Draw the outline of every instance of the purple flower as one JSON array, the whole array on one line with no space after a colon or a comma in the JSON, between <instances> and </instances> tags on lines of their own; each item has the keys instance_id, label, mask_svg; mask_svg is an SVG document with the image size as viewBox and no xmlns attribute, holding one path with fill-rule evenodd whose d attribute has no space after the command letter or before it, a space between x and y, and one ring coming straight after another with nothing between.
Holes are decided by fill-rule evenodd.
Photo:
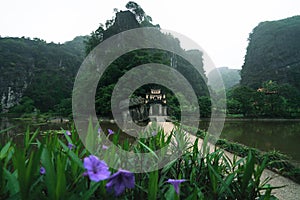
<instances>
[{"instance_id":1,"label":"purple flower","mask_svg":"<svg viewBox=\"0 0 300 200\"><path fill-rule=\"evenodd\" d=\"M109 192L113 190L111 189L114 189L115 195L118 196L122 194L125 190L127 188L134 188L135 186L135 177L133 173L129 171L120 169L118 171L110 177L108 179L108 183L107 181L106 187Z\"/></svg>"},{"instance_id":2,"label":"purple flower","mask_svg":"<svg viewBox=\"0 0 300 200\"><path fill-rule=\"evenodd\" d=\"M84 176L88 176L88 172L86 171L81 175Z\"/></svg>"},{"instance_id":3,"label":"purple flower","mask_svg":"<svg viewBox=\"0 0 300 200\"><path fill-rule=\"evenodd\" d=\"M108 136L114 134L114 131L110 129L108 129Z\"/></svg>"},{"instance_id":4,"label":"purple flower","mask_svg":"<svg viewBox=\"0 0 300 200\"><path fill-rule=\"evenodd\" d=\"M83 162L84 167L86 170L90 180L97 182L101 180L103 180L107 179L110 175L111 174L107 165L104 161L100 160L95 156L93 155L88 156L90 157L85 157L84 160L84 164Z\"/></svg>"},{"instance_id":5,"label":"purple flower","mask_svg":"<svg viewBox=\"0 0 300 200\"><path fill-rule=\"evenodd\" d=\"M98 128L98 134L100 134L102 130L101 128Z\"/></svg>"},{"instance_id":6,"label":"purple flower","mask_svg":"<svg viewBox=\"0 0 300 200\"><path fill-rule=\"evenodd\" d=\"M175 190L178 195L179 193L179 184L186 181L185 179L168 179L168 181L167 182L172 184L173 185Z\"/></svg>"},{"instance_id":7,"label":"purple flower","mask_svg":"<svg viewBox=\"0 0 300 200\"><path fill-rule=\"evenodd\" d=\"M155 132L154 130L152 133L152 136L156 136L157 134L156 130Z\"/></svg>"},{"instance_id":8,"label":"purple flower","mask_svg":"<svg viewBox=\"0 0 300 200\"><path fill-rule=\"evenodd\" d=\"M104 150L108 149L108 146L104 145L102 145L102 149Z\"/></svg>"},{"instance_id":9,"label":"purple flower","mask_svg":"<svg viewBox=\"0 0 300 200\"><path fill-rule=\"evenodd\" d=\"M68 130L67 129L66 134L69 136L71 136L71 132Z\"/></svg>"},{"instance_id":10,"label":"purple flower","mask_svg":"<svg viewBox=\"0 0 300 200\"><path fill-rule=\"evenodd\" d=\"M46 172L45 168L43 167L41 167L40 170L40 174L44 175Z\"/></svg>"},{"instance_id":11,"label":"purple flower","mask_svg":"<svg viewBox=\"0 0 300 200\"><path fill-rule=\"evenodd\" d=\"M76 146L71 143L68 143L68 148L71 150L76 147Z\"/></svg>"}]
</instances>

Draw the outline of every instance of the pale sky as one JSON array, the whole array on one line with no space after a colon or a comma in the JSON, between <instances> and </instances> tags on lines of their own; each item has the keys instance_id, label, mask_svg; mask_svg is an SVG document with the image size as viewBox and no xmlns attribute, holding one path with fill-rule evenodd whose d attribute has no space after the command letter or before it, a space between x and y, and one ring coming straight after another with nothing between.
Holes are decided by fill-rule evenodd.
<instances>
[{"instance_id":1,"label":"pale sky","mask_svg":"<svg viewBox=\"0 0 300 200\"><path fill-rule=\"evenodd\" d=\"M278 20L296 15L300 15L300 0L186 0L182 1L178 0L135 0L153 20L154 24L160 24L161 28L171 30L182 34L193 40L203 48L213 61L216 67L226 66L232 68L239 68L243 65L249 34L258 23L264 21ZM75 37L81 35L87 35L96 30L100 23L105 24L106 19L111 19L114 15L113 8L117 8L120 10L126 10L125 6L128 1L120 0L9 0L1 0L0 9L0 33L1 37L11 36L12 37L19 37L23 36L32 38L37 37L45 40L49 42L61 43L71 40Z\"/></svg>"}]
</instances>

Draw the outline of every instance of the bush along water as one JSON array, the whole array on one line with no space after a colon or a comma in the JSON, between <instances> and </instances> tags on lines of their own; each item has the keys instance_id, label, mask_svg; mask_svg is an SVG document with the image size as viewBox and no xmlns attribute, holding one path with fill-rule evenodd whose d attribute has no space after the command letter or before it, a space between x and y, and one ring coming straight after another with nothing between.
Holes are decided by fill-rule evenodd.
<instances>
[{"instance_id":1,"label":"bush along water","mask_svg":"<svg viewBox=\"0 0 300 200\"><path fill-rule=\"evenodd\" d=\"M11 140L4 145L0 146L0 199L20 199L24 200L33 199L83 199L183 199L277 199L271 194L275 188L268 184L269 178L262 181L261 176L264 169L270 164L267 157L259 165L255 165L257 158L250 150L245 158L240 159L234 158L230 159L225 155L223 150L218 149L211 153L205 148L198 148L198 140L193 144L189 143L183 131L179 129L167 135L161 130L151 130L152 137L146 139L142 138L133 143L128 140L118 141L120 134L109 130L105 133L99 129L98 134L104 134L112 140L114 144L120 146L125 150L137 152L148 152L155 153L154 149L159 149L175 141L174 145L180 145L185 151L181 157L168 163L164 168L155 171L142 173L133 173L124 169L111 169L105 161L106 152L110 147L103 145L98 156L90 154L83 146L76 131L73 129L62 134L58 131L47 131L44 136L39 136L39 131L24 133L24 140L23 144L17 144ZM173 154L172 150L166 153Z\"/></svg>"},{"instance_id":2,"label":"bush along water","mask_svg":"<svg viewBox=\"0 0 300 200\"><path fill-rule=\"evenodd\" d=\"M248 154L250 150L255 157L256 164L261 164L266 157L268 160L268 164L266 167L274 172L290 179L299 184L300 184L300 168L292 163L290 157L280 152L275 150L266 152L258 150L259 149L249 147L239 143L229 141L225 139L218 139L216 142L216 146L221 148L226 151L230 152L236 155L242 157L246 157ZM207 134L207 133L201 130L197 130L197 136L200 138L205 138ZM189 131L191 127L185 127L185 130Z\"/></svg>"}]
</instances>

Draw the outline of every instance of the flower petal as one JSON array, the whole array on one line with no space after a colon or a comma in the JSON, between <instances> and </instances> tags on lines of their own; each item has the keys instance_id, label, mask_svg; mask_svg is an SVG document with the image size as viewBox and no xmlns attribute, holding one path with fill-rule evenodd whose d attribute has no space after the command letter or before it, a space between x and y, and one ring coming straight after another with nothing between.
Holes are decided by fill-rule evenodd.
<instances>
[{"instance_id":1,"label":"flower petal","mask_svg":"<svg viewBox=\"0 0 300 200\"><path fill-rule=\"evenodd\" d=\"M71 132L68 130L67 129L66 134L69 136L71 136Z\"/></svg>"},{"instance_id":2,"label":"flower petal","mask_svg":"<svg viewBox=\"0 0 300 200\"><path fill-rule=\"evenodd\" d=\"M44 175L46 172L45 168L43 167L41 167L40 170L40 174Z\"/></svg>"},{"instance_id":3,"label":"flower petal","mask_svg":"<svg viewBox=\"0 0 300 200\"><path fill-rule=\"evenodd\" d=\"M89 172L88 173L90 180L97 182L99 182L99 181L107 179L110 175L110 174L109 170L108 172L95 173L91 171Z\"/></svg>"},{"instance_id":4,"label":"flower petal","mask_svg":"<svg viewBox=\"0 0 300 200\"><path fill-rule=\"evenodd\" d=\"M108 129L108 135L114 134L114 131L110 129Z\"/></svg>"},{"instance_id":5,"label":"flower petal","mask_svg":"<svg viewBox=\"0 0 300 200\"><path fill-rule=\"evenodd\" d=\"M177 194L179 194L179 187L180 183L187 181L184 179L168 179L168 181L167 182L173 185L174 188Z\"/></svg>"},{"instance_id":6,"label":"flower petal","mask_svg":"<svg viewBox=\"0 0 300 200\"><path fill-rule=\"evenodd\" d=\"M126 188L134 188L135 184L135 178L133 173L129 171L120 169L118 171L108 178L108 181L106 185L107 191L109 191L109 193L112 189L113 187L116 196L118 196L124 192Z\"/></svg>"},{"instance_id":7,"label":"flower petal","mask_svg":"<svg viewBox=\"0 0 300 200\"><path fill-rule=\"evenodd\" d=\"M115 195L118 196L122 194L125 190L125 185L123 183L119 182L117 183L116 183L114 187Z\"/></svg>"},{"instance_id":8,"label":"flower petal","mask_svg":"<svg viewBox=\"0 0 300 200\"><path fill-rule=\"evenodd\" d=\"M123 175L123 179L124 185L128 188L134 188L135 186L135 179L134 174L125 174Z\"/></svg>"},{"instance_id":9,"label":"flower petal","mask_svg":"<svg viewBox=\"0 0 300 200\"><path fill-rule=\"evenodd\" d=\"M90 158L89 157L85 157L84 160L83 164L85 169L89 170L93 170L93 164Z\"/></svg>"}]
</instances>

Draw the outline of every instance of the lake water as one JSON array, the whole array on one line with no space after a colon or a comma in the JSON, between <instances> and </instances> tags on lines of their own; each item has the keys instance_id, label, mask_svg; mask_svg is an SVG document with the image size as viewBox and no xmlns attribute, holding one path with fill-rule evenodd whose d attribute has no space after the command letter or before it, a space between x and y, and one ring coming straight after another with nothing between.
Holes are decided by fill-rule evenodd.
<instances>
[{"instance_id":1,"label":"lake water","mask_svg":"<svg viewBox=\"0 0 300 200\"><path fill-rule=\"evenodd\" d=\"M281 152L291 157L298 165L300 162L300 120L230 120L226 120L223 131L220 137L232 141L236 142L265 151L276 150ZM0 142L3 144L8 138L13 137L17 134L23 133L26 129L28 122L16 120L6 117L0 117L0 130L14 126L16 127L5 133L0 135ZM31 130L35 130L38 128L42 130L54 129L52 130L70 129L70 124L55 123L51 124L33 124L29 125ZM107 122L102 124L101 126L103 130L111 129L117 132L118 128L115 124ZM203 129L207 129L209 122L207 121L201 121L199 126Z\"/></svg>"},{"instance_id":2,"label":"lake water","mask_svg":"<svg viewBox=\"0 0 300 200\"><path fill-rule=\"evenodd\" d=\"M243 144L247 146L256 148L265 151L276 150L281 152L289 156L298 163L300 163L300 120L232 120L226 120L220 137L225 139ZM207 121L200 121L200 128L207 129L209 122Z\"/></svg>"}]
</instances>

